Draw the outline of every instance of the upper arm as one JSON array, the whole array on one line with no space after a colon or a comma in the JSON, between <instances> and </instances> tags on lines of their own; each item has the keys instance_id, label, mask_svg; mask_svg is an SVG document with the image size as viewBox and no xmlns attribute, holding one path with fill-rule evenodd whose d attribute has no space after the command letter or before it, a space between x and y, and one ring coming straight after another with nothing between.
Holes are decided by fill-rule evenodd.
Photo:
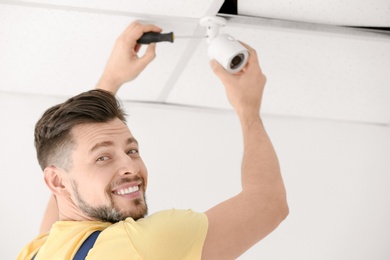
<instances>
[{"instance_id":1,"label":"upper arm","mask_svg":"<svg viewBox=\"0 0 390 260\"><path fill-rule=\"evenodd\" d=\"M51 196L47 205L47 207L42 220L40 228L40 233L38 234L41 234L49 232L52 226L55 222L59 220L59 214L57 204L54 195L51 195Z\"/></svg>"},{"instance_id":2,"label":"upper arm","mask_svg":"<svg viewBox=\"0 0 390 260\"><path fill-rule=\"evenodd\" d=\"M190 210L164 210L151 215L135 222L131 219L127 219L125 222L133 222L129 225L126 225L127 232L131 238L131 243L137 250L143 254L142 259L200 259L208 226L206 214L197 213Z\"/></svg>"},{"instance_id":3,"label":"upper arm","mask_svg":"<svg viewBox=\"0 0 390 260\"><path fill-rule=\"evenodd\" d=\"M202 253L202 259L235 259L242 254L252 246L273 231L285 217L286 213L282 211L279 203L271 198L266 198L264 194L254 193L250 194L246 193L240 193L240 194L227 200L205 212L208 218L209 226Z\"/></svg>"}]
</instances>

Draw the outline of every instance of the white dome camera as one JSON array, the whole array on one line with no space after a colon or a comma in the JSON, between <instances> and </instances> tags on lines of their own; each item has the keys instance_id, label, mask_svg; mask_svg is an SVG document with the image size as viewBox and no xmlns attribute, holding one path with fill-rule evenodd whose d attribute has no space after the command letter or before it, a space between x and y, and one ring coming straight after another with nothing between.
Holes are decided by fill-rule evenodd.
<instances>
[{"instance_id":1,"label":"white dome camera","mask_svg":"<svg viewBox=\"0 0 390 260\"><path fill-rule=\"evenodd\" d=\"M249 51L240 43L231 36L226 34L222 34L218 35L219 27L226 25L226 19L219 17L205 17L200 20L200 24L207 27L208 45L208 54L210 59L214 59L224 67L228 72L233 74L239 72L246 65L249 55Z\"/></svg>"},{"instance_id":2,"label":"white dome camera","mask_svg":"<svg viewBox=\"0 0 390 260\"><path fill-rule=\"evenodd\" d=\"M208 48L208 54L210 58L215 59L229 72L233 74L238 72L246 65L249 54L248 50L241 44L231 36L224 34L220 34L211 41Z\"/></svg>"}]
</instances>

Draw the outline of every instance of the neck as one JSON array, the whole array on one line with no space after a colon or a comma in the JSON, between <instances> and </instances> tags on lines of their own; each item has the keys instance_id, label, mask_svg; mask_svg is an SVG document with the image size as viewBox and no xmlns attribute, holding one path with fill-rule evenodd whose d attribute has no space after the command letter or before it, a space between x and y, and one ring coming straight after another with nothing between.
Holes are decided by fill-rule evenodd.
<instances>
[{"instance_id":1,"label":"neck","mask_svg":"<svg viewBox=\"0 0 390 260\"><path fill-rule=\"evenodd\" d=\"M62 221L97 221L97 219L92 218L83 213L75 203L69 198L58 197L57 200L59 220Z\"/></svg>"}]
</instances>

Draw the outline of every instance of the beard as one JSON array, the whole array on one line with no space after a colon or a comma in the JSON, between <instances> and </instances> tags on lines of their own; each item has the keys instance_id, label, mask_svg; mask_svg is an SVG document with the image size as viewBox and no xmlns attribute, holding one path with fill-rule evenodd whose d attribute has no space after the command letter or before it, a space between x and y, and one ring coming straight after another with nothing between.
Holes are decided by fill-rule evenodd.
<instances>
[{"instance_id":1,"label":"beard","mask_svg":"<svg viewBox=\"0 0 390 260\"><path fill-rule=\"evenodd\" d=\"M77 201L77 205L80 210L89 217L97 219L104 222L108 222L115 223L124 220L129 217L135 220L137 220L146 216L148 212L148 206L147 208L146 197L143 193L143 198L139 198L132 200L133 208L127 211L122 211L116 204L113 200L110 194L110 201L109 205L103 206L97 206L95 207L87 203L81 196L79 192L77 183L74 181L72 181L73 190Z\"/></svg>"}]
</instances>

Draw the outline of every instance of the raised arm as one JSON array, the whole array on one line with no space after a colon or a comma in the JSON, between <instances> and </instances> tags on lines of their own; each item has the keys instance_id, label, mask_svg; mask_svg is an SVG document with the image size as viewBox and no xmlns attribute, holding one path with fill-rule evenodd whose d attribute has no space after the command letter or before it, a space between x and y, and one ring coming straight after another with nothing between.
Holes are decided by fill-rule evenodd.
<instances>
[{"instance_id":1,"label":"raised arm","mask_svg":"<svg viewBox=\"0 0 390 260\"><path fill-rule=\"evenodd\" d=\"M256 51L245 44L250 52L248 64L239 74L233 75L229 74L215 61L210 62L214 72L220 79L225 87L228 99L238 116L240 121L243 136L244 150L241 173L242 179L242 191L237 195L212 208L206 212L209 222L209 227L202 254L202 259L235 259L274 230L288 214L288 209L285 190L276 153L263 125L260 115L261 100L266 79L261 70L258 61Z\"/></svg>"}]
</instances>

